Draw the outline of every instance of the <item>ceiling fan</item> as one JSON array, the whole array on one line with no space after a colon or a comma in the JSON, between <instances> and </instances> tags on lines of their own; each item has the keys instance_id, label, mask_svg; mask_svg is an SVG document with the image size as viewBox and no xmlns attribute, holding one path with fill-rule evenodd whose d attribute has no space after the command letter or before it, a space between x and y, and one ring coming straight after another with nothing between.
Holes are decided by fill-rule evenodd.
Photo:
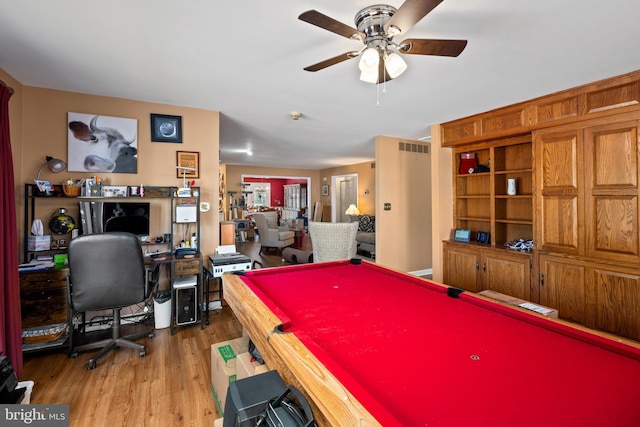
<instances>
[{"instance_id":1,"label":"ceiling fan","mask_svg":"<svg viewBox=\"0 0 640 427\"><path fill-rule=\"evenodd\" d=\"M405 33L444 0L406 0L397 10L394 6L380 4L367 7L359 11L355 16L356 29L331 18L315 10L306 11L300 15L299 19L347 38L360 41L365 45L360 50L347 52L305 68L303 70L314 72L353 58L360 57L359 67L361 72L360 80L371 83L383 83L397 77L405 71L407 66L398 53L405 54L430 55L456 57L463 51L467 44L467 40L423 39L406 39L399 43L393 41L394 37Z\"/></svg>"}]
</instances>

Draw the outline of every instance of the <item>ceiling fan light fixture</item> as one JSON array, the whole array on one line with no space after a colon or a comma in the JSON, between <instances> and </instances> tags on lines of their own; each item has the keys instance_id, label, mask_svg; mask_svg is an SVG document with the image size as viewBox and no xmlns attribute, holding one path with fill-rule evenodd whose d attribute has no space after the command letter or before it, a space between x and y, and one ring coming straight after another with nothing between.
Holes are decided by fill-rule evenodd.
<instances>
[{"instance_id":1,"label":"ceiling fan light fixture","mask_svg":"<svg viewBox=\"0 0 640 427\"><path fill-rule=\"evenodd\" d=\"M378 83L378 71L379 70L376 69L372 70L366 70L361 72L360 76L360 80L364 82L371 83L375 84Z\"/></svg>"},{"instance_id":2,"label":"ceiling fan light fixture","mask_svg":"<svg viewBox=\"0 0 640 427\"><path fill-rule=\"evenodd\" d=\"M391 53L385 56L385 67L388 73L391 78L395 78L399 76L407 69L407 65L405 61L395 52L391 52Z\"/></svg>"},{"instance_id":3,"label":"ceiling fan light fixture","mask_svg":"<svg viewBox=\"0 0 640 427\"><path fill-rule=\"evenodd\" d=\"M378 49L371 47L365 49L361 56L359 64L359 69L364 73L377 72L380 56Z\"/></svg>"}]
</instances>

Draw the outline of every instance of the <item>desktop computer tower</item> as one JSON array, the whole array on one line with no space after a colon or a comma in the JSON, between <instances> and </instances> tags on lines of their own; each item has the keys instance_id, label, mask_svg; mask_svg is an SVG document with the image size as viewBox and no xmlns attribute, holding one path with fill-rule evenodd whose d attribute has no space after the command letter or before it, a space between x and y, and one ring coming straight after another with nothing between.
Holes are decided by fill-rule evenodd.
<instances>
[{"instance_id":1,"label":"desktop computer tower","mask_svg":"<svg viewBox=\"0 0 640 427\"><path fill-rule=\"evenodd\" d=\"M176 324L181 325L195 323L197 320L197 297L196 286L181 288L176 289Z\"/></svg>"},{"instance_id":2,"label":"desktop computer tower","mask_svg":"<svg viewBox=\"0 0 640 427\"><path fill-rule=\"evenodd\" d=\"M184 325L197 322L197 276L191 276L193 277L180 278L174 279L174 284L176 307L176 325Z\"/></svg>"}]
</instances>

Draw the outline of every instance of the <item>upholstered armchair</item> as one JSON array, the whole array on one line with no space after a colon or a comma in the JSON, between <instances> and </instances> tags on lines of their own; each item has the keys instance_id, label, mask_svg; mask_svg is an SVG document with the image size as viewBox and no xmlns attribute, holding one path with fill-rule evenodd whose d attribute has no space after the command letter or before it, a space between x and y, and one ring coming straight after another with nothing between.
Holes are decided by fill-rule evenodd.
<instances>
[{"instance_id":1,"label":"upholstered armchair","mask_svg":"<svg viewBox=\"0 0 640 427\"><path fill-rule=\"evenodd\" d=\"M252 215L259 234L259 240L261 247L260 254L264 248L276 248L279 252L283 248L294 244L295 233L287 229L282 229L278 228L277 219L277 212L272 212L256 213Z\"/></svg>"},{"instance_id":2,"label":"upholstered armchair","mask_svg":"<svg viewBox=\"0 0 640 427\"><path fill-rule=\"evenodd\" d=\"M313 258L314 262L330 261L335 260L350 259L356 257L357 247L356 236L358 228L358 222L344 223L334 223L309 221L309 229L313 252Z\"/></svg>"}]
</instances>

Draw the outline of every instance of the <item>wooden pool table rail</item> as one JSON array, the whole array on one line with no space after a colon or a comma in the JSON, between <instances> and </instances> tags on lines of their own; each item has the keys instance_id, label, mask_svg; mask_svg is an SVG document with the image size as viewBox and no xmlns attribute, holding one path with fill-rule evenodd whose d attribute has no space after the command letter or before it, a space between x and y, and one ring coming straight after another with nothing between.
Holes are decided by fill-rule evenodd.
<instances>
[{"instance_id":1,"label":"wooden pool table rail","mask_svg":"<svg viewBox=\"0 0 640 427\"><path fill-rule=\"evenodd\" d=\"M225 299L261 354L269 369L277 370L287 385L291 384L299 388L310 402L318 426L380 426L380 424L323 365L314 355L310 353L294 334L279 334L272 331L282 323L237 275L223 274Z\"/></svg>"}]
</instances>

